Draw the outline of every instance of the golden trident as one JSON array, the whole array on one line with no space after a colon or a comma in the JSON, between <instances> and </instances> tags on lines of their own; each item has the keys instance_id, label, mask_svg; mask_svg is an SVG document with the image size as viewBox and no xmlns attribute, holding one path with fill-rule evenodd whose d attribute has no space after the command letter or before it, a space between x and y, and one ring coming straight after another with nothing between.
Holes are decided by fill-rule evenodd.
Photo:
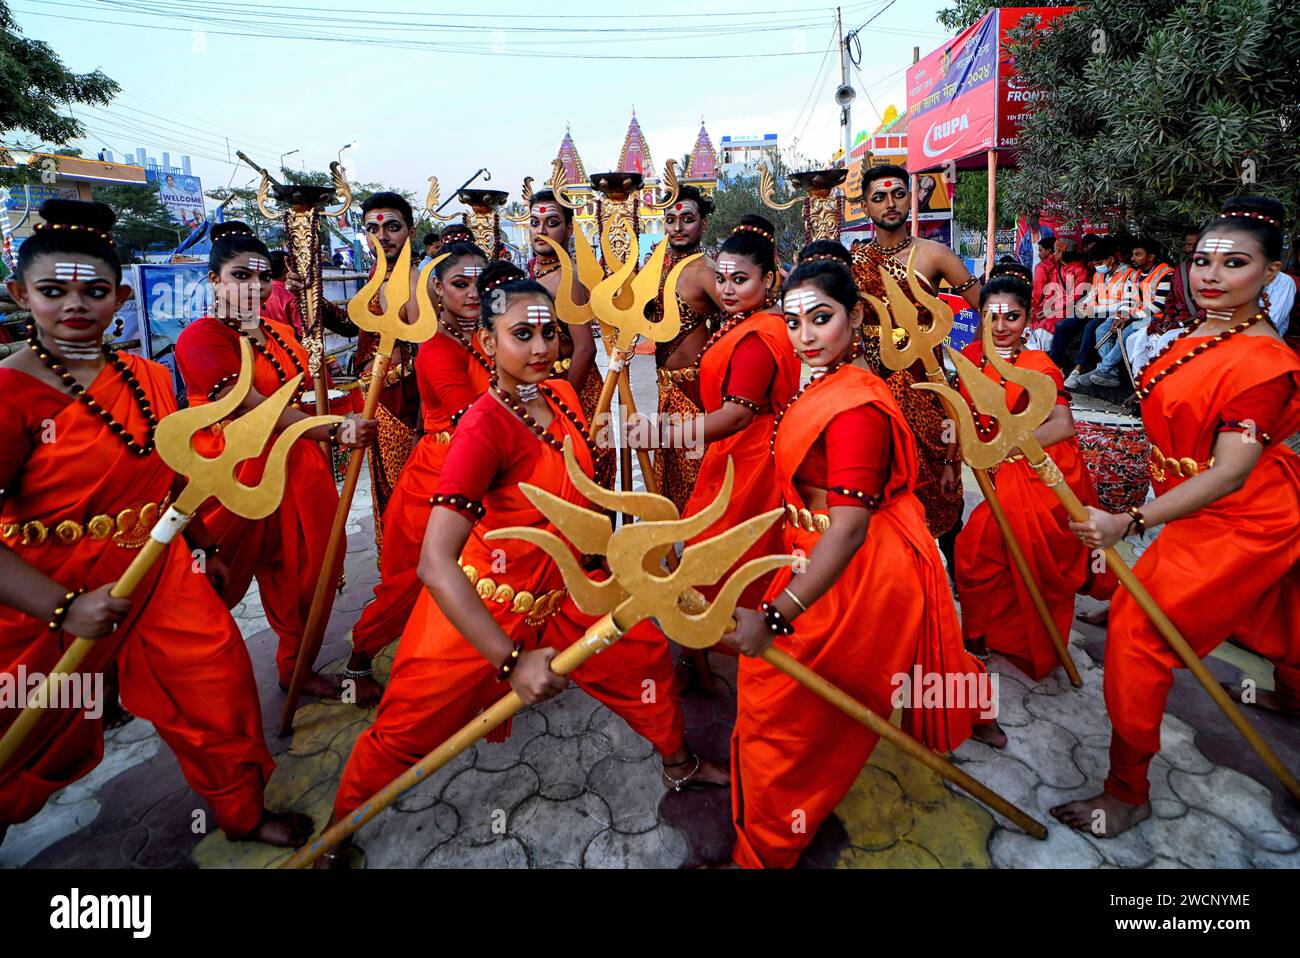
<instances>
[{"instance_id":1,"label":"golden trident","mask_svg":"<svg viewBox=\"0 0 1300 958\"><path fill-rule=\"evenodd\" d=\"M304 320L304 338L309 358L308 371L313 383L317 415L328 413L328 397L325 382L324 327L319 316L323 290L318 262L319 256L318 232L320 216L336 217L344 215L351 206L352 194L339 162L330 162L332 186L320 187L308 185L275 183L266 169L258 165L241 151L238 156L262 175L256 194L257 205L264 216L273 221L284 220L290 264L301 273L306 286L297 298ZM284 209L274 210L268 204L268 196L271 192ZM337 195L342 195L342 201L327 210L324 205Z\"/></svg>"},{"instance_id":2,"label":"golden trident","mask_svg":"<svg viewBox=\"0 0 1300 958\"><path fill-rule=\"evenodd\" d=\"M237 479L238 464L261 454L303 377L300 372L254 409L223 426L224 449L213 459L194 452L192 442L194 435L222 421L240 407L253 385L253 356L248 342L240 337L241 363L238 381L225 396L213 402L171 413L156 427L155 442L158 455L176 473L189 479L185 488L154 525L144 545L109 593L113 598L129 598L204 502L213 497L228 510L250 520L262 519L274 512L281 502L286 476L286 462L292 445L303 433L319 425L340 421L338 416L311 417L293 424L276 438L260 481L253 487ZM74 673L97 641L76 637L54 668L29 699L29 704L0 739L0 768L4 767L37 723L46 704L50 676Z\"/></svg>"},{"instance_id":3,"label":"golden trident","mask_svg":"<svg viewBox=\"0 0 1300 958\"><path fill-rule=\"evenodd\" d=\"M1009 411L1005 391L956 350L947 349L977 411L998 421L998 435L987 442L977 436L971 411L956 392L946 385L919 382L914 388L931 390L945 396L956 408L962 423L961 440L964 456L971 465L987 467L1003 460L1012 448L1019 448L1041 480L1054 492L1075 522L1087 522L1090 514L1063 478L1059 468L1033 435L1049 414L1056 400L1056 386L1048 376L1032 370L1017 368L997 355L992 339L991 324L985 324L983 333L984 353L992 367L1006 380L1022 387L1029 396L1029 407L1018 415ZM1295 800L1300 801L1300 784L1229 697L1113 546L1104 550L1105 562L1175 652Z\"/></svg>"},{"instance_id":4,"label":"golden trident","mask_svg":"<svg viewBox=\"0 0 1300 958\"><path fill-rule=\"evenodd\" d=\"M558 675L566 675L619 640L634 625L653 616L670 640L702 647L715 643L732 625L732 615L743 590L762 575L796 560L792 555L756 557L737 568L725 582L712 604L703 603L692 613L679 608L678 599L698 586L716 583L783 513L776 509L742 523L717 536L687 546L678 569L670 575L648 571L678 541L700 534L724 514L733 487L730 467L717 499L697 515L681 521L670 501L645 493L617 493L602 489L584 474L573 456L571 441L565 440L565 458L570 478L584 494L617 510L646 516L646 521L622 526L613 532L608 516L574 505L526 483L518 488L581 549L606 556L612 575L602 583L589 580L558 537L542 529L518 526L488 532L486 539L519 539L539 545L557 561L576 606L586 614L601 616L580 639L552 659L550 669ZM396 779L285 862L284 868L303 868L364 825L414 785L428 777L524 707L517 693L510 692Z\"/></svg>"},{"instance_id":5,"label":"golden trident","mask_svg":"<svg viewBox=\"0 0 1300 958\"><path fill-rule=\"evenodd\" d=\"M380 315L372 314L368 306L384 285L387 263L383 249L377 242L372 244L377 261L373 276L348 302L348 316L359 329L378 335L379 339L374 356L370 382L362 414L363 419L374 419L396 341L421 343L433 337L438 331L438 317L428 294L428 275L447 254L437 257L420 271L416 285L418 316L414 323L402 321L401 310L410 300L410 243L409 238L400 250L387 283L387 305ZM309 663L316 659L331 610L342 562L346 522L361 471L365 449L355 448L350 451L347 470L332 525L308 617L301 636L294 669L281 715L279 734L286 735L291 731L293 716Z\"/></svg>"},{"instance_id":6,"label":"golden trident","mask_svg":"<svg viewBox=\"0 0 1300 958\"><path fill-rule=\"evenodd\" d=\"M793 174L789 177L805 194L783 202L775 199L775 179L765 163L759 163L760 183L759 194L764 206L781 212L801 203L807 206L807 223L810 228L809 241L824 240L838 241L841 227L839 200L842 189L836 195L836 188L847 177L847 170L842 168Z\"/></svg>"},{"instance_id":7,"label":"golden trident","mask_svg":"<svg viewBox=\"0 0 1300 958\"><path fill-rule=\"evenodd\" d=\"M665 573L659 559L679 541L692 539L724 515L733 488L734 472L730 459L721 490L713 502L691 518L679 519L673 502L651 493L620 493L603 489L583 472L567 439L564 454L570 481L596 507L640 516L643 521L613 529L608 513L586 508L525 483L519 487L532 504L583 554L606 555L611 577L598 581L589 579L564 540L544 528L530 527L505 528L488 533L486 539L519 539L541 547L558 566L574 604L585 614L602 616L578 641L554 657L549 666L558 675L566 675L613 644L638 622L653 617L667 638L689 649L707 649L736 627L733 614L743 590L762 575L798 560L794 555L763 556L744 563L727 578L711 605L694 587L717 583L747 549L783 514L780 508L752 518L717 536L687 546L675 571ZM973 794L1036 837L1046 838L1045 827L780 650L770 647L761 657L917 759ZM426 757L281 866L304 867L373 818L407 790L442 767L524 706L513 691L474 719Z\"/></svg>"},{"instance_id":8,"label":"golden trident","mask_svg":"<svg viewBox=\"0 0 1300 958\"><path fill-rule=\"evenodd\" d=\"M882 364L894 371L906 369L919 359L924 365L930 382L943 384L947 381L935 355L935 348L944 343L951 332L954 316L947 303L922 289L913 268L916 251L915 246L907 259L907 281L914 300L907 297L890 274L882 267L880 274L886 295L885 303L868 293L862 294L876 313L880 326L879 342ZM1072 685L1077 688L1081 686L1081 679L1053 619L987 472L988 466L996 466L1000 459L983 466L966 456L1014 564ZM963 441L974 427L966 402L951 403L945 393L939 392L949 422L962 422L961 434ZM917 303L925 307L932 319L926 327L919 325ZM963 419L954 415L954 409L967 415ZM901 343L894 338L904 332ZM1051 411L1049 407L1038 421Z\"/></svg>"}]
</instances>

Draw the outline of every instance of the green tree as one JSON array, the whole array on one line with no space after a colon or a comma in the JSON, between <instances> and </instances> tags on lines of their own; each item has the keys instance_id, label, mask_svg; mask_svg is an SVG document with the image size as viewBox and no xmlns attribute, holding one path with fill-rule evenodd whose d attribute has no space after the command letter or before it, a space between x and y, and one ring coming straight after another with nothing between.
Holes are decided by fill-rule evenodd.
<instances>
[{"instance_id":1,"label":"green tree","mask_svg":"<svg viewBox=\"0 0 1300 958\"><path fill-rule=\"evenodd\" d=\"M965 230L983 233L987 231L987 197L988 175L986 170L966 170L956 172L954 204L954 220ZM1017 216L1004 190L1000 188L996 200L996 223L998 229L1014 228Z\"/></svg>"},{"instance_id":2,"label":"green tree","mask_svg":"<svg viewBox=\"0 0 1300 958\"><path fill-rule=\"evenodd\" d=\"M1021 75L1048 93L1029 116L1019 138L1019 166L998 182L1014 210L1043 210L1075 223L1084 219L1151 234L1171 244L1187 224L1203 222L1233 193L1267 193L1278 197L1288 209L1293 244L1300 227L1300 151L1296 147L1300 116L1300 32L1294 29L1294 6L1274 0L1099 0L1037 32L1025 27L1012 32L1011 53ZM976 4L963 0L949 10L954 28L973 21Z\"/></svg>"},{"instance_id":3,"label":"green tree","mask_svg":"<svg viewBox=\"0 0 1300 958\"><path fill-rule=\"evenodd\" d=\"M755 172L720 179L713 197L715 211L710 217L703 245L716 250L739 224L744 213L756 213L771 221L776 228L776 243L778 256L783 265L792 262L795 254L805 243L803 208L800 204L785 210L774 210L763 204L760 194L760 176ZM800 154L770 151L765 161L776 182L776 199L781 202L792 198L787 177L791 171L814 169L816 164Z\"/></svg>"},{"instance_id":4,"label":"green tree","mask_svg":"<svg viewBox=\"0 0 1300 958\"><path fill-rule=\"evenodd\" d=\"M117 219L113 232L119 255L124 262L134 260L143 252L158 248L169 250L175 248L188 234L189 230L172 222L166 209L161 202L155 184L102 184L92 188L93 199L107 204L117 213Z\"/></svg>"},{"instance_id":5,"label":"green tree","mask_svg":"<svg viewBox=\"0 0 1300 958\"><path fill-rule=\"evenodd\" d=\"M0 102L0 136L9 136L18 131L26 132L47 143L60 144L84 134L84 128L75 118L61 114L58 107L71 103L107 104L120 87L98 70L84 75L67 70L48 44L24 38L6 3L0 0L0 89L5 90Z\"/></svg>"}]
</instances>

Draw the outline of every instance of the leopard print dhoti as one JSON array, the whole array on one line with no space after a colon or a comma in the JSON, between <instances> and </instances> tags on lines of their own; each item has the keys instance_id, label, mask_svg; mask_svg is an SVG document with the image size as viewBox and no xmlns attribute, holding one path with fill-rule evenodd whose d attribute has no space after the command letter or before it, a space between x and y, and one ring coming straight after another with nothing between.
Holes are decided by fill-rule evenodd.
<instances>
[{"instance_id":1,"label":"leopard print dhoti","mask_svg":"<svg viewBox=\"0 0 1300 958\"><path fill-rule=\"evenodd\" d=\"M370 448L369 459L372 483L372 507L374 514L377 565L382 552L383 538L383 516L403 467L413 448L417 439L416 431L398 418L381 403L376 410L377 430L377 440Z\"/></svg>"},{"instance_id":2,"label":"leopard print dhoti","mask_svg":"<svg viewBox=\"0 0 1300 958\"><path fill-rule=\"evenodd\" d=\"M655 449L653 460L653 470L660 494L668 498L677 506L679 514L684 514L685 507L697 481L703 456L703 449L661 449ZM660 422L677 422L702 415L702 411L689 397L676 382L665 382L665 377L661 376L658 385L658 409Z\"/></svg>"}]
</instances>

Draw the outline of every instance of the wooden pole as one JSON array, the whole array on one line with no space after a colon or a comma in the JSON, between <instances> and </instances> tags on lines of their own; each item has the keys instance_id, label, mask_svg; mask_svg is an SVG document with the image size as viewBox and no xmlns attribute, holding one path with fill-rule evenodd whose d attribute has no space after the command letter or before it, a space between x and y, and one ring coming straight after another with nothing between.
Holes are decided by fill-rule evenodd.
<instances>
[{"instance_id":1,"label":"wooden pole","mask_svg":"<svg viewBox=\"0 0 1300 958\"><path fill-rule=\"evenodd\" d=\"M294 670L283 707L279 727L279 735L284 736L291 732L293 717L306 674L320 649L325 627L331 611L343 557L343 546L346 540L346 521L359 479L365 453L363 448L355 448L350 451L347 471L336 509L307 621L300 638ZM373 359L370 384L361 418L368 420L374 419L391 360L391 356L377 350Z\"/></svg>"},{"instance_id":2,"label":"wooden pole","mask_svg":"<svg viewBox=\"0 0 1300 958\"><path fill-rule=\"evenodd\" d=\"M918 178L916 174L912 173L909 177L910 203L910 234L914 237L919 236L919 201L917 189Z\"/></svg>"},{"instance_id":3,"label":"wooden pole","mask_svg":"<svg viewBox=\"0 0 1300 958\"><path fill-rule=\"evenodd\" d=\"M995 263L996 249L996 202L997 190L996 186L997 154L995 149L990 149L987 153L988 182L987 187L987 231L986 279L991 272Z\"/></svg>"}]
</instances>

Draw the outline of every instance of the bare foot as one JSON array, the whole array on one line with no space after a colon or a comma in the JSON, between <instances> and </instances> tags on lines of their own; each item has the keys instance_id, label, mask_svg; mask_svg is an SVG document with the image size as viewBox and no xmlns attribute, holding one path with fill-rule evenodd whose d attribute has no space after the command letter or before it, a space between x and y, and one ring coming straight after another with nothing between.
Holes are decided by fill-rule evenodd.
<instances>
[{"instance_id":1,"label":"bare foot","mask_svg":"<svg viewBox=\"0 0 1300 958\"><path fill-rule=\"evenodd\" d=\"M1073 801L1050 809L1050 813L1061 822L1075 829L1088 832L1098 838L1109 838L1118 836L1151 816L1151 804L1132 805L1104 792L1089 798Z\"/></svg>"},{"instance_id":2,"label":"bare foot","mask_svg":"<svg viewBox=\"0 0 1300 958\"><path fill-rule=\"evenodd\" d=\"M1098 626L1105 626L1108 622L1109 608L1107 607L1094 612L1077 614L1075 619L1088 624Z\"/></svg>"},{"instance_id":3,"label":"bare foot","mask_svg":"<svg viewBox=\"0 0 1300 958\"><path fill-rule=\"evenodd\" d=\"M1001 749L1006 747L1008 743L1008 737L995 719L988 722L974 725L972 732L972 738L996 749Z\"/></svg>"},{"instance_id":4,"label":"bare foot","mask_svg":"<svg viewBox=\"0 0 1300 958\"><path fill-rule=\"evenodd\" d=\"M677 791L706 787L728 787L731 781L729 769L724 765L698 756L687 748L684 748L664 761L663 780L666 788Z\"/></svg>"},{"instance_id":5,"label":"bare foot","mask_svg":"<svg viewBox=\"0 0 1300 958\"><path fill-rule=\"evenodd\" d=\"M314 830L314 823L308 815L292 812L273 812L265 810L257 826L250 832L244 835L233 835L227 836L233 841L260 841L278 847L298 848L305 844Z\"/></svg>"},{"instance_id":6,"label":"bare foot","mask_svg":"<svg viewBox=\"0 0 1300 958\"><path fill-rule=\"evenodd\" d=\"M1251 702L1244 699L1246 691L1240 683L1220 683L1229 696L1239 704L1254 706L1284 716L1292 718L1300 718L1300 707L1295 706L1294 702L1280 695L1276 692L1254 688L1250 689Z\"/></svg>"},{"instance_id":7,"label":"bare foot","mask_svg":"<svg viewBox=\"0 0 1300 958\"><path fill-rule=\"evenodd\" d=\"M342 688L342 677L338 675L323 675L319 673L312 672L304 679L300 689L302 694L324 699L339 699ZM288 692L288 684L281 683L280 687L282 691Z\"/></svg>"},{"instance_id":8,"label":"bare foot","mask_svg":"<svg viewBox=\"0 0 1300 958\"><path fill-rule=\"evenodd\" d=\"M368 655L354 651L347 662L343 678L343 690L342 697L359 708L367 709L379 703L385 688L371 675L371 660ZM361 674L349 675L348 672Z\"/></svg>"}]
</instances>

